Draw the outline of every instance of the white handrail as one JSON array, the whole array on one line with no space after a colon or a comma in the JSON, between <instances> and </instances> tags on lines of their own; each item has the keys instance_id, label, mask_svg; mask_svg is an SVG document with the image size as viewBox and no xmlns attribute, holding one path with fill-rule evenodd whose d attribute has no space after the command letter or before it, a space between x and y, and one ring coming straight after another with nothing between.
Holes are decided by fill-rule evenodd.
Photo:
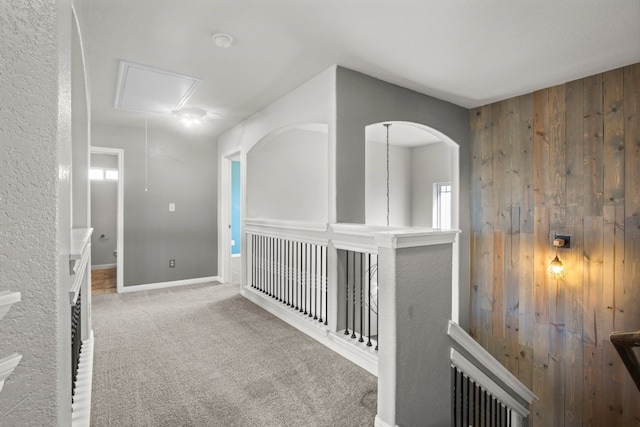
<instances>
[{"instance_id":1,"label":"white handrail","mask_svg":"<svg viewBox=\"0 0 640 427\"><path fill-rule=\"evenodd\" d=\"M2 291L0 294L0 320L5 316L10 309L13 304L21 300L21 296L20 292Z\"/></svg>"},{"instance_id":2,"label":"white handrail","mask_svg":"<svg viewBox=\"0 0 640 427\"><path fill-rule=\"evenodd\" d=\"M0 360L0 391L2 390L4 383L6 379L13 371L20 361L23 356L17 353L15 353Z\"/></svg>"},{"instance_id":3,"label":"white handrail","mask_svg":"<svg viewBox=\"0 0 640 427\"><path fill-rule=\"evenodd\" d=\"M90 255L90 241L93 228L88 228L86 229L73 229L71 237L71 245L69 257L70 273L73 278L73 282L69 292L70 302L71 305L75 305L77 300Z\"/></svg>"},{"instance_id":4,"label":"white handrail","mask_svg":"<svg viewBox=\"0 0 640 427\"><path fill-rule=\"evenodd\" d=\"M478 372L485 376L481 378L474 378L484 389L498 398L505 390L493 380L489 383L483 383L485 377L490 378L486 373L489 373L507 387L510 395L514 394L522 401L530 405L533 400L537 399L536 395L523 384L501 364L486 350L462 329L457 323L450 321L448 327L448 334L456 346L467 354L463 355L452 347L452 363L454 362L453 357L454 350L456 353L456 363L463 363L465 367L456 365L464 372L470 376L474 375L479 376ZM467 361L473 366L472 372L468 372L469 366L460 361L462 356ZM511 408L519 412L516 406ZM528 412L522 416L527 416Z\"/></svg>"}]
</instances>

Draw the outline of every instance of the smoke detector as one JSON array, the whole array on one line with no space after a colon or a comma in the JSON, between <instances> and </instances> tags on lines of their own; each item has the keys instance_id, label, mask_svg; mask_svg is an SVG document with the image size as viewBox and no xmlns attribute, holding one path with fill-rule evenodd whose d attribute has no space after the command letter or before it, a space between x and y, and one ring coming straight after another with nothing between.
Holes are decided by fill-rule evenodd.
<instances>
[{"instance_id":1,"label":"smoke detector","mask_svg":"<svg viewBox=\"0 0 640 427\"><path fill-rule=\"evenodd\" d=\"M217 47L224 48L229 48L233 41L233 39L229 34L223 33L217 33L213 34L212 39Z\"/></svg>"}]
</instances>

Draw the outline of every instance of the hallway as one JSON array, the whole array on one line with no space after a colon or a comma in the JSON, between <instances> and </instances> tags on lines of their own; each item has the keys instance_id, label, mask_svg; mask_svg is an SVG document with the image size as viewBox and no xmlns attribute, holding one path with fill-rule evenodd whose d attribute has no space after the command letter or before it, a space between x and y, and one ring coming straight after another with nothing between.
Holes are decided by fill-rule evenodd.
<instances>
[{"instance_id":1,"label":"hallway","mask_svg":"<svg viewBox=\"0 0 640 427\"><path fill-rule=\"evenodd\" d=\"M93 300L93 321L95 337L95 352L91 426L115 426L371 426L376 414L377 378L276 318L239 295L237 286L212 283L124 294L97 294Z\"/></svg>"}]
</instances>

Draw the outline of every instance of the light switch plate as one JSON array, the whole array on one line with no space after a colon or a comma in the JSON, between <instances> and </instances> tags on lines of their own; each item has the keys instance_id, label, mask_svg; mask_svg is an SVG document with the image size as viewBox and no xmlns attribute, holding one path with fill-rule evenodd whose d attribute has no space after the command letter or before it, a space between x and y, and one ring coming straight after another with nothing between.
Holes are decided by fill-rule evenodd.
<instances>
[{"instance_id":1,"label":"light switch plate","mask_svg":"<svg viewBox=\"0 0 640 427\"><path fill-rule=\"evenodd\" d=\"M171 212L175 212L175 203L169 203L169 211Z\"/></svg>"}]
</instances>

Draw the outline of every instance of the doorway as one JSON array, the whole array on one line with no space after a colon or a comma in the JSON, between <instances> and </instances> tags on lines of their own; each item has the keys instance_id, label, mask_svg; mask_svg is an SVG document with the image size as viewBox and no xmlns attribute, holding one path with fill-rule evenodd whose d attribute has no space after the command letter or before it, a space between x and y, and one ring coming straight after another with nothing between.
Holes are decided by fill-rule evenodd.
<instances>
[{"instance_id":1,"label":"doorway","mask_svg":"<svg viewBox=\"0 0 640 427\"><path fill-rule=\"evenodd\" d=\"M231 180L230 227L231 233L230 240L231 254L230 283L240 285L241 251L241 164L239 160L231 160Z\"/></svg>"},{"instance_id":2,"label":"doorway","mask_svg":"<svg viewBox=\"0 0 640 427\"><path fill-rule=\"evenodd\" d=\"M223 154L221 165L221 206L219 223L221 232L219 243L219 273L220 281L224 283L230 283L240 286L242 279L242 205L243 191L241 153L239 148Z\"/></svg>"},{"instance_id":3,"label":"doorway","mask_svg":"<svg viewBox=\"0 0 640 427\"><path fill-rule=\"evenodd\" d=\"M124 150L120 149L101 147L91 147L91 157L89 174L91 190L90 205L92 236L92 259L91 263L92 277L92 294L98 293L121 292L124 278L123 224Z\"/></svg>"}]
</instances>

